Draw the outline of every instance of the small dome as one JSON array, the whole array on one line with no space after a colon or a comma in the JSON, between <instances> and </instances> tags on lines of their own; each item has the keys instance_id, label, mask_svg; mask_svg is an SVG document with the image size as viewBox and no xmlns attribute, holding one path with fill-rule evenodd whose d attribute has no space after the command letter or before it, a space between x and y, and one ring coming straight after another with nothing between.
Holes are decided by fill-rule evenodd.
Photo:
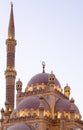
<instances>
[{"instance_id":1,"label":"small dome","mask_svg":"<svg viewBox=\"0 0 83 130\"><path fill-rule=\"evenodd\" d=\"M64 90L67 89L71 90L70 89L70 87L67 83L66 86L65 85Z\"/></svg>"},{"instance_id":2,"label":"small dome","mask_svg":"<svg viewBox=\"0 0 83 130\"><path fill-rule=\"evenodd\" d=\"M16 81L16 86L20 85L21 86L22 86L22 82L19 78L17 82Z\"/></svg>"},{"instance_id":3,"label":"small dome","mask_svg":"<svg viewBox=\"0 0 83 130\"><path fill-rule=\"evenodd\" d=\"M46 73L40 73L38 74L37 74L31 78L32 79L28 82L28 86L39 84L45 83L43 84L47 85L49 77L50 74ZM55 82L56 86L60 86L60 84L58 80L56 79L58 78L55 78Z\"/></svg>"},{"instance_id":4,"label":"small dome","mask_svg":"<svg viewBox=\"0 0 83 130\"><path fill-rule=\"evenodd\" d=\"M7 128L7 130L35 130L33 127L27 124L19 123L21 124L16 124Z\"/></svg>"},{"instance_id":5,"label":"small dome","mask_svg":"<svg viewBox=\"0 0 83 130\"><path fill-rule=\"evenodd\" d=\"M70 101L66 99L60 99L56 102L55 107L55 112L65 112L63 111L68 112L70 111ZM75 113L80 114L79 110L75 104L74 103L74 107Z\"/></svg>"},{"instance_id":6,"label":"small dome","mask_svg":"<svg viewBox=\"0 0 83 130\"><path fill-rule=\"evenodd\" d=\"M18 81L16 83L16 88L17 92L19 89L21 92L22 88L22 83L19 78Z\"/></svg>"},{"instance_id":7,"label":"small dome","mask_svg":"<svg viewBox=\"0 0 83 130\"><path fill-rule=\"evenodd\" d=\"M32 109L37 110L38 109L40 105L40 101L39 97L33 96L32 97L28 97L24 99L21 101L20 102L17 106L17 107L13 112L11 115L11 117L13 117L15 113L21 110L31 110ZM50 108L47 102L44 100L43 103L44 108L46 111L50 111Z\"/></svg>"}]
</instances>

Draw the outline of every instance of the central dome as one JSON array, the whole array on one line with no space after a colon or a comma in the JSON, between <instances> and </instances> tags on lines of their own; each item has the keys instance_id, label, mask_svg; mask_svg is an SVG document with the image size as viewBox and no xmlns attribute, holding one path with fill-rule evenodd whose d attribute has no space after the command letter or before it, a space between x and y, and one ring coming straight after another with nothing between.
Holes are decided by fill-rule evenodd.
<instances>
[{"instance_id":1,"label":"central dome","mask_svg":"<svg viewBox=\"0 0 83 130\"><path fill-rule=\"evenodd\" d=\"M49 73L40 73L38 74L37 74L31 78L32 79L28 82L28 86L39 84L45 83L43 84L47 85L48 81L48 79L50 75ZM61 86L59 82L55 76L55 85L57 86Z\"/></svg>"}]
</instances>

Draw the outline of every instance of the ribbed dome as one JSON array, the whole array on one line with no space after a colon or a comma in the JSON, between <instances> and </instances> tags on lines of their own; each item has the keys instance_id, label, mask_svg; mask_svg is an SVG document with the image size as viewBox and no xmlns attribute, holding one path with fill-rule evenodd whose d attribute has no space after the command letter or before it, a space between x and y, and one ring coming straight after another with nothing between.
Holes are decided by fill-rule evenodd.
<instances>
[{"instance_id":1,"label":"ribbed dome","mask_svg":"<svg viewBox=\"0 0 83 130\"><path fill-rule=\"evenodd\" d=\"M38 109L40 104L40 100L39 97L33 96L32 97L28 97L24 99L21 101L20 102L17 106L17 107L13 112L11 115L11 117L13 117L15 113L21 110L28 110L32 109L37 110ZM48 104L45 100L43 100L43 104L44 108L46 111L50 111L50 108Z\"/></svg>"},{"instance_id":2,"label":"ribbed dome","mask_svg":"<svg viewBox=\"0 0 83 130\"><path fill-rule=\"evenodd\" d=\"M70 101L66 99L60 99L56 102L55 107L55 112L65 112L63 111L68 112L70 111ZM75 113L80 114L79 110L75 104L74 103L74 107Z\"/></svg>"},{"instance_id":3,"label":"ribbed dome","mask_svg":"<svg viewBox=\"0 0 83 130\"><path fill-rule=\"evenodd\" d=\"M14 124L16 125L11 126L8 128L6 129L9 130L36 130L31 126L26 124L20 123L18 124Z\"/></svg>"},{"instance_id":4,"label":"ribbed dome","mask_svg":"<svg viewBox=\"0 0 83 130\"><path fill-rule=\"evenodd\" d=\"M48 83L48 79L50 74L46 73L41 73L37 74L31 78L32 79L28 82L28 86L31 86L33 83L33 85L40 84L44 83L46 85ZM58 86L60 86L60 84L58 80L57 79L56 77L55 79L55 84Z\"/></svg>"}]
</instances>

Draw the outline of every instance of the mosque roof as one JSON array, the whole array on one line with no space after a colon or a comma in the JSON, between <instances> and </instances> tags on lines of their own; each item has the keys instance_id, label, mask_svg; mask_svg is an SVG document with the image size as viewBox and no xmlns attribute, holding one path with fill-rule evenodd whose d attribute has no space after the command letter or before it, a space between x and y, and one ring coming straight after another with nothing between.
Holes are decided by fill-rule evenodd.
<instances>
[{"instance_id":1,"label":"mosque roof","mask_svg":"<svg viewBox=\"0 0 83 130\"><path fill-rule=\"evenodd\" d=\"M55 112L65 112L63 111L68 112L70 111L70 105L71 105L69 100L67 99L60 99L56 102L55 107ZM75 104L74 105L74 109L75 113L80 114L79 110Z\"/></svg>"},{"instance_id":2,"label":"mosque roof","mask_svg":"<svg viewBox=\"0 0 83 130\"><path fill-rule=\"evenodd\" d=\"M28 81L28 86L39 84L45 83L43 84L47 85L49 76L51 74L47 73L39 73L37 74L31 78L29 82ZM60 84L56 77L55 78L55 84L56 86L60 86Z\"/></svg>"},{"instance_id":3,"label":"mosque roof","mask_svg":"<svg viewBox=\"0 0 83 130\"><path fill-rule=\"evenodd\" d=\"M16 108L11 115L12 118L14 116L16 112L18 112L22 110L29 110L33 109L34 110L38 110L40 105L40 98L36 96L30 96L32 97L28 97L20 101ZM50 111L50 107L48 103L47 103L45 99L43 99L43 102L44 110L49 111Z\"/></svg>"}]
</instances>

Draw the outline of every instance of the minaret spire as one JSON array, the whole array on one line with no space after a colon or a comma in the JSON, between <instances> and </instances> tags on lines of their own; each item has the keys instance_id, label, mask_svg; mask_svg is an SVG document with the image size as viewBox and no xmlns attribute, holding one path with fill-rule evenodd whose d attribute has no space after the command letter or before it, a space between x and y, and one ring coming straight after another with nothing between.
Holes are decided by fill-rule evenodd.
<instances>
[{"instance_id":1,"label":"minaret spire","mask_svg":"<svg viewBox=\"0 0 83 130\"><path fill-rule=\"evenodd\" d=\"M8 30L8 39L15 39L15 32L14 21L13 8L13 3L11 1L11 7L10 18Z\"/></svg>"},{"instance_id":2,"label":"minaret spire","mask_svg":"<svg viewBox=\"0 0 83 130\"><path fill-rule=\"evenodd\" d=\"M5 74L6 82L6 100L9 104L10 105L10 109L13 110L14 106L14 100L15 86L16 73L15 66L15 45L16 47L15 32L14 22L13 9L13 5L11 2L10 20L9 21L8 33L8 37L6 41L6 45L7 51L6 49L7 53L7 61Z\"/></svg>"}]
</instances>

